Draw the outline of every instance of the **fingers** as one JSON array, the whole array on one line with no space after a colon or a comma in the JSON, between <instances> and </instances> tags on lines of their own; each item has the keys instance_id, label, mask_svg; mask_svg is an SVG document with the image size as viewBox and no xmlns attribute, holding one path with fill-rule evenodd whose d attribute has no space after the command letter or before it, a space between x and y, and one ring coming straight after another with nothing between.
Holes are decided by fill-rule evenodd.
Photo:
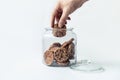
<instances>
[{"instance_id":1,"label":"fingers","mask_svg":"<svg viewBox=\"0 0 120 80\"><path fill-rule=\"evenodd\" d=\"M51 17L51 27L55 26L54 25L56 12L54 11Z\"/></svg>"},{"instance_id":2,"label":"fingers","mask_svg":"<svg viewBox=\"0 0 120 80\"><path fill-rule=\"evenodd\" d=\"M57 22L57 24L60 20L62 13L58 13L55 18ZM67 20L72 20L71 19L70 17L67 17L67 19L65 22L66 25L67 23Z\"/></svg>"},{"instance_id":3,"label":"fingers","mask_svg":"<svg viewBox=\"0 0 120 80\"><path fill-rule=\"evenodd\" d=\"M56 16L56 19L57 23L58 23L62 14L62 12L58 12Z\"/></svg>"},{"instance_id":4,"label":"fingers","mask_svg":"<svg viewBox=\"0 0 120 80\"><path fill-rule=\"evenodd\" d=\"M51 17L51 27L53 28L56 20L57 22L59 27L61 27L66 24L67 24L67 20L71 20L71 18L67 15L69 14L68 10L63 10L63 11L58 9L57 7L55 10L54 8L54 10Z\"/></svg>"},{"instance_id":5,"label":"fingers","mask_svg":"<svg viewBox=\"0 0 120 80\"><path fill-rule=\"evenodd\" d=\"M59 4L57 4L53 11L51 18L51 27L55 26L54 25L56 16L59 10L58 11L59 7Z\"/></svg>"},{"instance_id":6,"label":"fingers","mask_svg":"<svg viewBox=\"0 0 120 80\"><path fill-rule=\"evenodd\" d=\"M61 26L65 25L67 19L71 19L69 18L68 17L69 14L67 10L63 10L63 12L58 24L59 27L63 27Z\"/></svg>"}]
</instances>

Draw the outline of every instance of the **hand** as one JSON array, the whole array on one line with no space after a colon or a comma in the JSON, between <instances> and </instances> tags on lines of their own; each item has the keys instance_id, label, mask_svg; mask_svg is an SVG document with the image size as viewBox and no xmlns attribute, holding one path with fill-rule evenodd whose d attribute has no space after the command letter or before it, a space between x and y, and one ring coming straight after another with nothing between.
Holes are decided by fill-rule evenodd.
<instances>
[{"instance_id":1,"label":"hand","mask_svg":"<svg viewBox=\"0 0 120 80\"><path fill-rule=\"evenodd\" d=\"M70 19L69 15L74 12L77 8L81 7L83 3L84 3L89 0L58 0L58 1L57 5L56 5L54 10L52 14L51 21L51 26L53 27L55 23L56 20L57 22L59 27L61 27L66 24L67 24L67 20L71 20Z\"/></svg>"}]
</instances>

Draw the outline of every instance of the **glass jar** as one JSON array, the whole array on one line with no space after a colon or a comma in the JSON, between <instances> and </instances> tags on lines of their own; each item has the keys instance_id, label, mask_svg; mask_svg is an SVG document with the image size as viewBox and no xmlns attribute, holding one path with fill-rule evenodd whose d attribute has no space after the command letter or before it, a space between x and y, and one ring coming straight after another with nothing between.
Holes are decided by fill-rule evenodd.
<instances>
[{"instance_id":1,"label":"glass jar","mask_svg":"<svg viewBox=\"0 0 120 80\"><path fill-rule=\"evenodd\" d=\"M43 51L43 63L49 66L60 67L65 66L69 66L73 64L76 64L77 59L76 50L77 39L76 35L73 31L73 28L61 29L54 30L51 28L45 28L45 33L43 35L43 39L42 43L43 47L42 45ZM64 36L62 32L62 35L63 36L59 36L59 32L61 32L61 31L64 32ZM58 34L56 37L56 33Z\"/></svg>"}]
</instances>

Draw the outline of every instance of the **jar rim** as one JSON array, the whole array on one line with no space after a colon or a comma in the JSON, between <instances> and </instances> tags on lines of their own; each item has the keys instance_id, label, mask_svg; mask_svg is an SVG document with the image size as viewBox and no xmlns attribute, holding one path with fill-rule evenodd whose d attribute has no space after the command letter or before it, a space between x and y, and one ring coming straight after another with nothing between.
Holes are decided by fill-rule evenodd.
<instances>
[{"instance_id":1,"label":"jar rim","mask_svg":"<svg viewBox=\"0 0 120 80\"><path fill-rule=\"evenodd\" d=\"M62 30L71 31L75 28L70 27L69 28L63 29L56 29L58 30ZM47 27L46 26L45 30L53 30L53 28Z\"/></svg>"}]
</instances>

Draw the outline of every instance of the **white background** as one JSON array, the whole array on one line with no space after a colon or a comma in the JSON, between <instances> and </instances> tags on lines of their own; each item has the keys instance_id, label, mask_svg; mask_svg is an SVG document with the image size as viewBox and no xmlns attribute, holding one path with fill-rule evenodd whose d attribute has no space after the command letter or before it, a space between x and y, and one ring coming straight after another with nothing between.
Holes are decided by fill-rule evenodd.
<instances>
[{"instance_id":1,"label":"white background","mask_svg":"<svg viewBox=\"0 0 120 80\"><path fill-rule=\"evenodd\" d=\"M68 68L50 68L43 65L41 61L42 56L40 55L42 54L41 49L41 37L43 33L45 27L50 27L50 16L55 4L57 0L0 0L0 80L54 80L106 80L120 80L120 26L120 4L119 6L120 1L118 0L91 0L87 2L78 10L71 15L72 20L68 22L67 26L72 27L74 27L74 31L77 35L78 39L78 59L88 59L96 62L101 65L105 68L105 72L101 73L85 73L73 71Z\"/></svg>"}]
</instances>

